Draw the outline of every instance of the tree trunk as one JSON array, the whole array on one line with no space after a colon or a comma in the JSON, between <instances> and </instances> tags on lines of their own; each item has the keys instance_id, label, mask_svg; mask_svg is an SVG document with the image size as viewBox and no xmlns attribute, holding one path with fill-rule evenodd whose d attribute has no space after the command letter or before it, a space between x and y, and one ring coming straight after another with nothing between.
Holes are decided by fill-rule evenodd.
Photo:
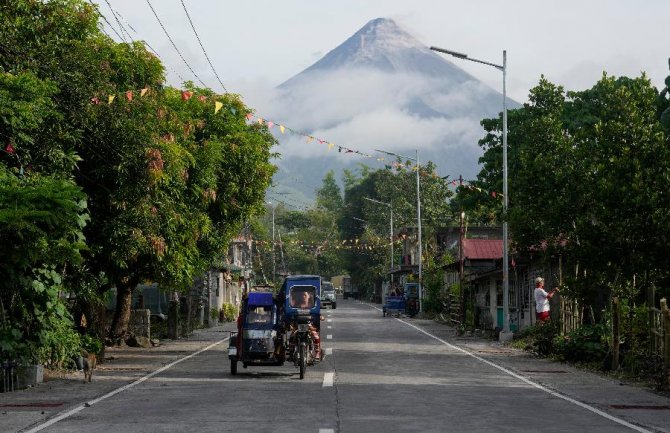
<instances>
[{"instance_id":1,"label":"tree trunk","mask_svg":"<svg viewBox=\"0 0 670 433\"><path fill-rule=\"evenodd\" d=\"M127 282L125 283L117 282L116 286L117 292L116 310L115 311L114 317L110 331L110 338L115 339L121 337L127 331L130 318L132 295L134 285Z\"/></svg>"}]
</instances>

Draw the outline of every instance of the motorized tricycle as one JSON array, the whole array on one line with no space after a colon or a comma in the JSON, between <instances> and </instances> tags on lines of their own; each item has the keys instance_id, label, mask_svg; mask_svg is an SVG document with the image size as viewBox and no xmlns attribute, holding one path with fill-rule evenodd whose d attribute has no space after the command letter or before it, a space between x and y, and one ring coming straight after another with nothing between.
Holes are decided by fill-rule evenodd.
<instances>
[{"instance_id":1,"label":"motorized tricycle","mask_svg":"<svg viewBox=\"0 0 670 433\"><path fill-rule=\"evenodd\" d=\"M278 300L280 304L280 313L283 317L285 331L284 335L286 359L293 362L300 372L300 379L304 378L306 367L323 359L320 342L320 296L319 298L321 280L320 276L305 275L303 276L290 276L285 279L278 295Z\"/></svg>"},{"instance_id":2,"label":"motorized tricycle","mask_svg":"<svg viewBox=\"0 0 670 433\"><path fill-rule=\"evenodd\" d=\"M240 312L237 321L237 331L232 333L229 341L228 354L231 374L236 375L238 362L242 362L244 368L253 365L283 365L285 358L285 353L282 336L283 332L283 326L278 315L278 309L272 292L249 292L243 296Z\"/></svg>"}]
</instances>

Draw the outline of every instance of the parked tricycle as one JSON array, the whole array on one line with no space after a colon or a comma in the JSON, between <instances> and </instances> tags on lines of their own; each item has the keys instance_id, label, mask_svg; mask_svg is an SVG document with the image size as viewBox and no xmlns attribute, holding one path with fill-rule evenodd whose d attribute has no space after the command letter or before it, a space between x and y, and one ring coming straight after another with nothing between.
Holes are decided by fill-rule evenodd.
<instances>
[{"instance_id":1,"label":"parked tricycle","mask_svg":"<svg viewBox=\"0 0 670 433\"><path fill-rule=\"evenodd\" d=\"M233 332L229 341L228 353L231 374L236 375L238 362L242 362L244 369L250 365L283 365L285 358L282 336L283 328L278 316L277 305L272 292L251 292L244 295L237 323L237 332Z\"/></svg>"}]
</instances>

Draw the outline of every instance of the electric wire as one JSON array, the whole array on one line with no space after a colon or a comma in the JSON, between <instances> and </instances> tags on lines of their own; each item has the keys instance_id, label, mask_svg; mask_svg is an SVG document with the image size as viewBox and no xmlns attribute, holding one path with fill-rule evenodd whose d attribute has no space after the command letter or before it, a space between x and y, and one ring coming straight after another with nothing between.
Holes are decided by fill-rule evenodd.
<instances>
[{"instance_id":1,"label":"electric wire","mask_svg":"<svg viewBox=\"0 0 670 433\"><path fill-rule=\"evenodd\" d=\"M162 63L168 67L179 79L182 84L186 81L180 73L178 72L162 58L159 54L146 40L123 16L118 10L112 9L113 13L117 15L124 21L128 28L130 28L136 36L140 42L144 44L154 55L160 59Z\"/></svg>"},{"instance_id":2,"label":"electric wire","mask_svg":"<svg viewBox=\"0 0 670 433\"><path fill-rule=\"evenodd\" d=\"M110 2L107 0L105 0L114 17L118 24L121 29L123 35L123 31L128 37L133 44L135 42L130 34L130 33L121 22L119 19L119 15L117 11L112 7Z\"/></svg>"},{"instance_id":3,"label":"electric wire","mask_svg":"<svg viewBox=\"0 0 670 433\"><path fill-rule=\"evenodd\" d=\"M204 87L207 88L209 87L203 82L190 65L185 59L181 52L176 45L158 16L150 1L151 0L146 0L146 1L150 8L154 16L159 23L171 44L187 67L191 72Z\"/></svg>"},{"instance_id":4,"label":"electric wire","mask_svg":"<svg viewBox=\"0 0 670 433\"><path fill-rule=\"evenodd\" d=\"M88 0L94 7L97 11L99 15L107 24L120 40L123 40L123 38L111 24L106 17L100 10L99 6L95 4L92 0ZM107 34L106 31L105 34Z\"/></svg>"},{"instance_id":5,"label":"electric wire","mask_svg":"<svg viewBox=\"0 0 670 433\"><path fill-rule=\"evenodd\" d=\"M180 0L189 22L199 44L207 60L219 83L225 92L228 93L227 89L221 80L212 63L204 47L198 34L188 11L183 0Z\"/></svg>"},{"instance_id":6,"label":"electric wire","mask_svg":"<svg viewBox=\"0 0 670 433\"><path fill-rule=\"evenodd\" d=\"M121 37L124 43L128 43L127 42L123 36L123 29L120 22L118 18L114 13L112 9L111 5L108 0L105 0L105 1L112 12L117 23L118 24L121 31Z\"/></svg>"}]
</instances>

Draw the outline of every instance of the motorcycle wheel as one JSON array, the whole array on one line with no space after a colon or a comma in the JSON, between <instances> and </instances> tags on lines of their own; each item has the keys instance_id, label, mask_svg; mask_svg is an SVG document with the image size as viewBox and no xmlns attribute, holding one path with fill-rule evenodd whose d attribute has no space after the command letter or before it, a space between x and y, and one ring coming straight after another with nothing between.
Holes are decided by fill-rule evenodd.
<instances>
[{"instance_id":1,"label":"motorcycle wheel","mask_svg":"<svg viewBox=\"0 0 670 433\"><path fill-rule=\"evenodd\" d=\"M300 375L300 379L304 379L306 368L307 360L306 362L307 354L306 344L303 342L300 346L300 351L299 355L300 359L299 361Z\"/></svg>"}]
</instances>

